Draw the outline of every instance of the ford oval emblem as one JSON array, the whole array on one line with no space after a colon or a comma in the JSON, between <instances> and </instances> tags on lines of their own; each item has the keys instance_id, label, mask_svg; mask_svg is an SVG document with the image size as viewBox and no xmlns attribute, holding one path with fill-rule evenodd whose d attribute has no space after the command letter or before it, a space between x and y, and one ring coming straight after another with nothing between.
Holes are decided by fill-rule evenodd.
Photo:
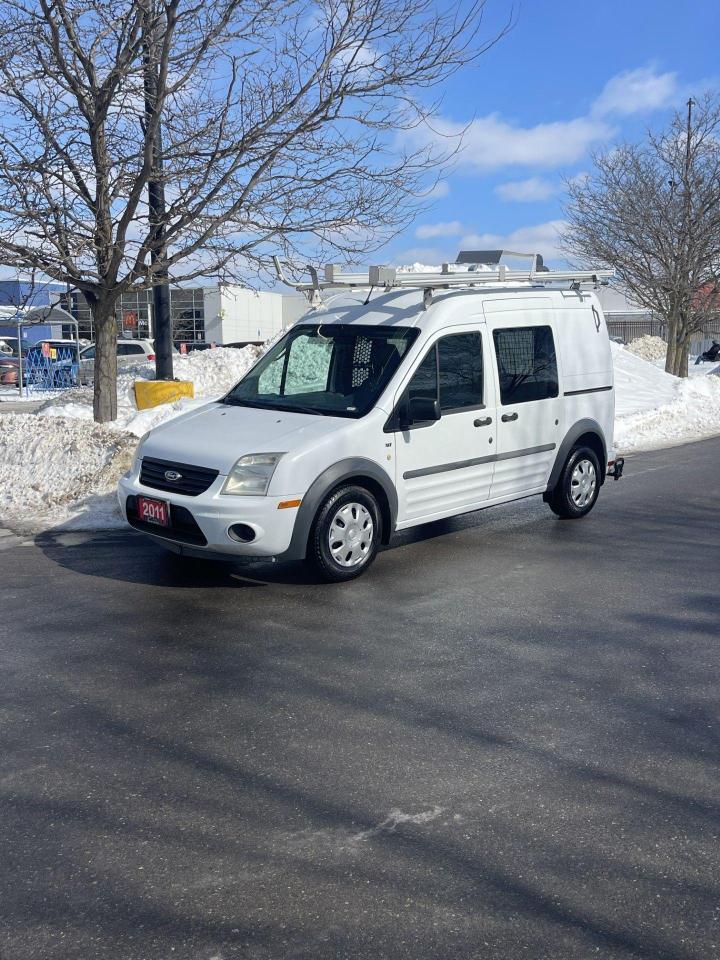
<instances>
[{"instance_id":1,"label":"ford oval emblem","mask_svg":"<svg viewBox=\"0 0 720 960\"><path fill-rule=\"evenodd\" d=\"M182 479L182 474L174 470L167 470L164 475L166 480L172 482L176 482Z\"/></svg>"}]
</instances>

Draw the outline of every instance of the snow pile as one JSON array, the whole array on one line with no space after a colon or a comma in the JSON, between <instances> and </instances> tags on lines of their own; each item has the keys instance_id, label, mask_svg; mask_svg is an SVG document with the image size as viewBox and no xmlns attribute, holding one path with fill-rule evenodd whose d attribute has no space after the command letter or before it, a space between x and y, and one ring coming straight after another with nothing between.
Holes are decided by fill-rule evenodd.
<instances>
[{"instance_id":1,"label":"snow pile","mask_svg":"<svg viewBox=\"0 0 720 960\"><path fill-rule=\"evenodd\" d=\"M630 415L654 409L661 405L671 402L675 397L679 380L653 364L631 353L624 347L611 342L614 369L616 412L616 418L623 418Z\"/></svg>"},{"instance_id":2,"label":"snow pile","mask_svg":"<svg viewBox=\"0 0 720 960\"><path fill-rule=\"evenodd\" d=\"M615 448L620 453L653 449L720 434L720 377L709 370L710 376L698 376L683 380L666 373L650 363L633 356L621 348L614 348L616 398Z\"/></svg>"},{"instance_id":3,"label":"snow pile","mask_svg":"<svg viewBox=\"0 0 720 960\"><path fill-rule=\"evenodd\" d=\"M56 418L51 421L30 414L0 414L0 512L3 522L19 530L30 530L46 527L65 519L69 511L86 510L92 515L94 526L99 526L98 519L113 519L113 526L120 520L114 495L117 481L131 464L137 442L134 436L109 427L74 418Z\"/></svg>"},{"instance_id":4,"label":"snow pile","mask_svg":"<svg viewBox=\"0 0 720 960\"><path fill-rule=\"evenodd\" d=\"M175 378L194 382L195 397L143 411L138 411L135 404L133 385L137 379L155 380L155 368L153 363L142 363L124 368L118 379L118 417L112 426L116 429L125 430L139 437L160 423L190 408L220 397L236 384L262 353L264 348L252 345L241 349L229 348L203 350L173 357ZM38 411L39 416L70 417L92 421L92 387L84 387L65 392L48 400Z\"/></svg>"},{"instance_id":5,"label":"snow pile","mask_svg":"<svg viewBox=\"0 0 720 960\"><path fill-rule=\"evenodd\" d=\"M442 273L442 265L428 265L416 262L408 265L401 265L395 268L397 273L407 274L416 273ZM470 265L450 263L448 265L450 272L466 272ZM495 268L485 264L473 265L473 270L483 272L493 271Z\"/></svg>"},{"instance_id":6,"label":"snow pile","mask_svg":"<svg viewBox=\"0 0 720 960\"><path fill-rule=\"evenodd\" d=\"M665 361L667 349L667 344L661 337L644 335L633 340L628 344L626 349L631 353L649 362L657 364Z\"/></svg>"}]
</instances>

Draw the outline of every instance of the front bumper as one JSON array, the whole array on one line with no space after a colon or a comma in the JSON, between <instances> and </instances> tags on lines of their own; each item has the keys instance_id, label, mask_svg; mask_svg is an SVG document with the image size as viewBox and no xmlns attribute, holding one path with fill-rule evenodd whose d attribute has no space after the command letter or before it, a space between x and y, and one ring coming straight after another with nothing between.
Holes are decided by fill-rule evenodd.
<instances>
[{"instance_id":1,"label":"front bumper","mask_svg":"<svg viewBox=\"0 0 720 960\"><path fill-rule=\"evenodd\" d=\"M300 495L252 497L246 496L223 496L219 494L226 477L218 476L206 492L197 496L189 496L167 492L141 484L139 478L139 465L135 464L131 470L120 479L118 486L118 500L125 519L129 524L175 552L197 556L220 557L228 559L235 557L276 557L286 553L289 549L297 515L297 507L278 509L278 504L286 500L301 499ZM142 495L166 501L170 506L172 528L166 528L140 521L135 511L135 497ZM231 536L228 529L235 524L245 524L253 529L255 536L252 542L241 542Z\"/></svg>"}]
</instances>

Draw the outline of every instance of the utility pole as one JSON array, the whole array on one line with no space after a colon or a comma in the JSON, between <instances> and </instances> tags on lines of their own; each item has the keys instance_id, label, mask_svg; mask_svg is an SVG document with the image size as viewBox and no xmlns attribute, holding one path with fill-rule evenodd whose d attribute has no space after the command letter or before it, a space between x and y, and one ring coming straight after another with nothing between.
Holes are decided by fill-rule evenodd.
<instances>
[{"instance_id":1,"label":"utility pole","mask_svg":"<svg viewBox=\"0 0 720 960\"><path fill-rule=\"evenodd\" d=\"M154 274L159 283L153 286L153 322L156 358L156 379L161 380L173 380L172 329L170 310L170 297L167 268L160 267ZM163 262L166 256L165 233L165 221L166 211L163 172L162 129L158 122L152 146L152 175L148 185L149 226L155 235L151 250L151 265ZM158 84L158 67L155 54L158 41L153 1L147 0L144 27L144 86L146 119L148 124L156 109L159 95Z\"/></svg>"}]
</instances>

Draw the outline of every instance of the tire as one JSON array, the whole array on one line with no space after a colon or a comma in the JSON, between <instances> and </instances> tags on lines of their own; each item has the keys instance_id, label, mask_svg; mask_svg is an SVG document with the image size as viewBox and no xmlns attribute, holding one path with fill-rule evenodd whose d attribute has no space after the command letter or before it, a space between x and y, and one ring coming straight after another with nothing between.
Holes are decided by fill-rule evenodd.
<instances>
[{"instance_id":1,"label":"tire","mask_svg":"<svg viewBox=\"0 0 720 960\"><path fill-rule=\"evenodd\" d=\"M338 488L328 496L318 511L310 536L308 555L325 581L338 582L354 579L366 571L375 559L381 539L381 512L376 498L364 486L349 485Z\"/></svg>"},{"instance_id":2,"label":"tire","mask_svg":"<svg viewBox=\"0 0 720 960\"><path fill-rule=\"evenodd\" d=\"M577 447L572 449L564 466L557 484L548 500L551 510L559 517L565 519L578 519L590 512L597 500L600 487L600 464L594 451L588 447Z\"/></svg>"}]
</instances>

